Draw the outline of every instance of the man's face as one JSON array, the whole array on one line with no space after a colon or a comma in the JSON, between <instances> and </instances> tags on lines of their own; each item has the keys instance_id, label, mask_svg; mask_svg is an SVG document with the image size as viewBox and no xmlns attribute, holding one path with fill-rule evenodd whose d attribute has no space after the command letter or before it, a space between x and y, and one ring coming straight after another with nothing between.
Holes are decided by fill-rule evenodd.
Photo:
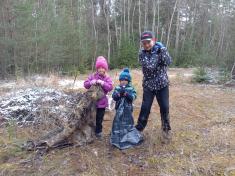
<instances>
[{"instance_id":1,"label":"man's face","mask_svg":"<svg viewBox=\"0 0 235 176\"><path fill-rule=\"evenodd\" d=\"M146 49L148 51L152 49L153 45L153 41L151 40L145 40L141 42L142 45L145 51Z\"/></svg>"}]
</instances>

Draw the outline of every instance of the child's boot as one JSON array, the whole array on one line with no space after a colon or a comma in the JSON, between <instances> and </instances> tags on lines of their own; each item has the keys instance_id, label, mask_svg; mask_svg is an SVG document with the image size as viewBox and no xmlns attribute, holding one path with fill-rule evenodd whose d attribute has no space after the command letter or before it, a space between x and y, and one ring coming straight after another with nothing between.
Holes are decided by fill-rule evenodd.
<instances>
[{"instance_id":1,"label":"child's boot","mask_svg":"<svg viewBox=\"0 0 235 176\"><path fill-rule=\"evenodd\" d=\"M98 140L102 140L103 138L102 132L98 133L95 134L95 135Z\"/></svg>"}]
</instances>

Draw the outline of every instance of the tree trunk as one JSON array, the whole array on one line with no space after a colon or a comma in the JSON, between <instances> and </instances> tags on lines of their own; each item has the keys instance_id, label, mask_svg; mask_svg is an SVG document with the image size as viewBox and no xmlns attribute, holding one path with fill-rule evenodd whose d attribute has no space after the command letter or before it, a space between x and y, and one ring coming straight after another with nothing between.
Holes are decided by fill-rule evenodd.
<instances>
[{"instance_id":1,"label":"tree trunk","mask_svg":"<svg viewBox=\"0 0 235 176\"><path fill-rule=\"evenodd\" d=\"M219 39L216 51L216 56L217 60L220 54L221 42L222 42L223 34L223 30L224 32L223 27L224 29L223 24L221 24L220 27L219 35ZM223 23L222 20L223 19L221 16L221 23Z\"/></svg>"},{"instance_id":2,"label":"tree trunk","mask_svg":"<svg viewBox=\"0 0 235 176\"><path fill-rule=\"evenodd\" d=\"M57 2L56 1L58 0L53 0L54 9L53 7L53 9L54 17L57 17Z\"/></svg>"},{"instance_id":3,"label":"tree trunk","mask_svg":"<svg viewBox=\"0 0 235 176\"><path fill-rule=\"evenodd\" d=\"M109 15L110 17L109 10L107 10L110 6L110 0L109 0L107 6L105 1L103 5L105 6L103 8L105 17L106 19L107 31L107 35L108 49L108 61L110 64L110 55L111 47L110 49L111 44L111 40L110 29L110 22Z\"/></svg>"},{"instance_id":4,"label":"tree trunk","mask_svg":"<svg viewBox=\"0 0 235 176\"><path fill-rule=\"evenodd\" d=\"M115 30L116 44L118 48L119 45L119 41L118 32L117 19L115 14L114 17L114 22L115 26Z\"/></svg>"},{"instance_id":5,"label":"tree trunk","mask_svg":"<svg viewBox=\"0 0 235 176\"><path fill-rule=\"evenodd\" d=\"M130 12L132 4L132 0L127 0L127 6L128 12L127 10L128 15L127 13L128 22L127 29L128 33L127 31L128 35L128 38L130 38Z\"/></svg>"},{"instance_id":6,"label":"tree trunk","mask_svg":"<svg viewBox=\"0 0 235 176\"><path fill-rule=\"evenodd\" d=\"M225 22L222 26L222 32L221 36L222 40L221 38L221 44L219 49L222 57L224 56L224 50L225 52L224 47L224 41L226 28L226 24Z\"/></svg>"},{"instance_id":7,"label":"tree trunk","mask_svg":"<svg viewBox=\"0 0 235 176\"><path fill-rule=\"evenodd\" d=\"M134 5L132 15L132 22L131 29L133 44L134 42L134 21L135 17L134 19L135 15L136 3L136 1L134 1Z\"/></svg>"},{"instance_id":8,"label":"tree trunk","mask_svg":"<svg viewBox=\"0 0 235 176\"><path fill-rule=\"evenodd\" d=\"M94 33L95 43L95 47L92 63L92 73L94 70L95 61L97 53L98 40L96 26L95 22L95 18L94 5L93 0L90 0L90 1L92 5L92 21Z\"/></svg>"},{"instance_id":9,"label":"tree trunk","mask_svg":"<svg viewBox=\"0 0 235 176\"><path fill-rule=\"evenodd\" d=\"M38 66L38 43L37 39L38 35L38 16L39 4L39 0L37 0L37 3L35 9L35 29L34 36L36 41L35 44L35 58L36 70L37 74L39 69Z\"/></svg>"},{"instance_id":10,"label":"tree trunk","mask_svg":"<svg viewBox=\"0 0 235 176\"><path fill-rule=\"evenodd\" d=\"M234 62L231 72L231 77L234 81L235 79L235 62Z\"/></svg>"},{"instance_id":11,"label":"tree trunk","mask_svg":"<svg viewBox=\"0 0 235 176\"><path fill-rule=\"evenodd\" d=\"M125 38L126 36L126 0L123 0L123 7L124 13L123 17L124 23L123 30Z\"/></svg>"},{"instance_id":12,"label":"tree trunk","mask_svg":"<svg viewBox=\"0 0 235 176\"><path fill-rule=\"evenodd\" d=\"M148 5L148 1L145 1L145 5L144 18L144 30L147 30L148 28L148 27L147 24L148 26L147 21L147 15Z\"/></svg>"},{"instance_id":13,"label":"tree trunk","mask_svg":"<svg viewBox=\"0 0 235 176\"><path fill-rule=\"evenodd\" d=\"M159 8L160 4L160 1L158 0L157 4L158 18L157 31L156 38L158 36L159 32L160 18L160 12Z\"/></svg>"},{"instance_id":14,"label":"tree trunk","mask_svg":"<svg viewBox=\"0 0 235 176\"><path fill-rule=\"evenodd\" d=\"M195 24L195 19L197 11L197 0L195 0L194 8L193 15L193 19L191 32L190 37L190 41L192 41L194 32Z\"/></svg>"},{"instance_id":15,"label":"tree trunk","mask_svg":"<svg viewBox=\"0 0 235 176\"><path fill-rule=\"evenodd\" d=\"M178 51L179 42L180 30L180 12L178 8L177 15L177 19L176 32L175 47L175 54L177 57Z\"/></svg>"},{"instance_id":16,"label":"tree trunk","mask_svg":"<svg viewBox=\"0 0 235 176\"><path fill-rule=\"evenodd\" d=\"M156 0L153 0L153 16L152 27L152 31L155 32L155 25L156 11Z\"/></svg>"},{"instance_id":17,"label":"tree trunk","mask_svg":"<svg viewBox=\"0 0 235 176\"><path fill-rule=\"evenodd\" d=\"M171 28L173 20L174 15L178 1L179 0L176 0L175 3L174 8L172 13L170 22L169 27L167 38L166 47L170 46L170 38Z\"/></svg>"},{"instance_id":18,"label":"tree trunk","mask_svg":"<svg viewBox=\"0 0 235 176\"><path fill-rule=\"evenodd\" d=\"M2 79L4 79L6 75L6 64L5 55L6 57L5 51L6 53L5 45L1 45L3 46L0 45L1 51L0 54L0 75ZM2 11L2 15L1 19L3 27L3 34L4 40L5 40L7 36L5 35L7 35L6 30L5 19L4 6L2 6L1 11Z\"/></svg>"},{"instance_id":19,"label":"tree trunk","mask_svg":"<svg viewBox=\"0 0 235 176\"><path fill-rule=\"evenodd\" d=\"M141 36L141 0L139 0L139 36Z\"/></svg>"},{"instance_id":20,"label":"tree trunk","mask_svg":"<svg viewBox=\"0 0 235 176\"><path fill-rule=\"evenodd\" d=\"M161 41L162 43L163 39L164 31L164 27L162 27L161 34L160 42Z\"/></svg>"}]
</instances>

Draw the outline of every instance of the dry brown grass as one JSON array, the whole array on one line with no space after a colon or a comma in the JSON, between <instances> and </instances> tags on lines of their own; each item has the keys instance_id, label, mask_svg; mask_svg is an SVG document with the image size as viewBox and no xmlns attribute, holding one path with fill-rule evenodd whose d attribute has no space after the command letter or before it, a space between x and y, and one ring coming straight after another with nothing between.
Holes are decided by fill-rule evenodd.
<instances>
[{"instance_id":1,"label":"dry brown grass","mask_svg":"<svg viewBox=\"0 0 235 176\"><path fill-rule=\"evenodd\" d=\"M160 127L159 108L155 100L148 125L144 132L145 140L143 144L134 148L122 151L112 148L109 144L109 135L112 123L114 113L106 113L107 119L112 119L104 122L104 133L105 139L102 141L97 141L87 146L77 148L73 147L53 151L48 154L40 161L35 162L30 160L34 154L20 151L16 144L29 138L36 137L42 133L41 128L35 129L29 127L24 129L20 128L0 128L0 175L80 175L84 176L109 175L123 175L171 176L231 176L235 176L235 93L234 89L224 88L218 85L209 85L191 84L189 77L185 77L182 73L191 73L190 70L178 69L172 69L170 73L171 84L170 89L170 112L173 136L172 142L167 145L161 143L160 138ZM135 102L136 107L134 111L135 121L139 113L142 95L141 80L142 76L140 70L132 70L133 84L137 90L138 94L138 98ZM51 77L46 84L55 86L60 78L56 77ZM116 79L113 82L118 83L118 75L121 70L115 70L109 74ZM85 79L84 75L77 79Z\"/></svg>"}]
</instances>

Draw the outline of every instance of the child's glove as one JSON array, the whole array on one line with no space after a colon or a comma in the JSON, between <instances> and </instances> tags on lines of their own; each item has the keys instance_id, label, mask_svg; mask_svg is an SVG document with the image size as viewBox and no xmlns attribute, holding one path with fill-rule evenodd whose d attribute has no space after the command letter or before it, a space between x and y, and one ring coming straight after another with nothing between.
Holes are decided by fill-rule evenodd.
<instances>
[{"instance_id":1,"label":"child's glove","mask_svg":"<svg viewBox=\"0 0 235 176\"><path fill-rule=\"evenodd\" d=\"M97 82L97 80L93 80L89 83L92 85L95 85Z\"/></svg>"},{"instance_id":2,"label":"child's glove","mask_svg":"<svg viewBox=\"0 0 235 176\"><path fill-rule=\"evenodd\" d=\"M116 101L118 101L120 98L120 94L118 93L114 93L112 96L112 98Z\"/></svg>"},{"instance_id":3,"label":"child's glove","mask_svg":"<svg viewBox=\"0 0 235 176\"><path fill-rule=\"evenodd\" d=\"M104 85L104 81L102 80L97 80L97 84L100 84L102 87Z\"/></svg>"},{"instance_id":4,"label":"child's glove","mask_svg":"<svg viewBox=\"0 0 235 176\"><path fill-rule=\"evenodd\" d=\"M127 100L132 101L133 101L133 96L127 93L125 93L125 96Z\"/></svg>"},{"instance_id":5,"label":"child's glove","mask_svg":"<svg viewBox=\"0 0 235 176\"><path fill-rule=\"evenodd\" d=\"M121 85L120 96L124 96L124 95L126 91L125 92L125 88L126 87L122 86Z\"/></svg>"}]
</instances>

